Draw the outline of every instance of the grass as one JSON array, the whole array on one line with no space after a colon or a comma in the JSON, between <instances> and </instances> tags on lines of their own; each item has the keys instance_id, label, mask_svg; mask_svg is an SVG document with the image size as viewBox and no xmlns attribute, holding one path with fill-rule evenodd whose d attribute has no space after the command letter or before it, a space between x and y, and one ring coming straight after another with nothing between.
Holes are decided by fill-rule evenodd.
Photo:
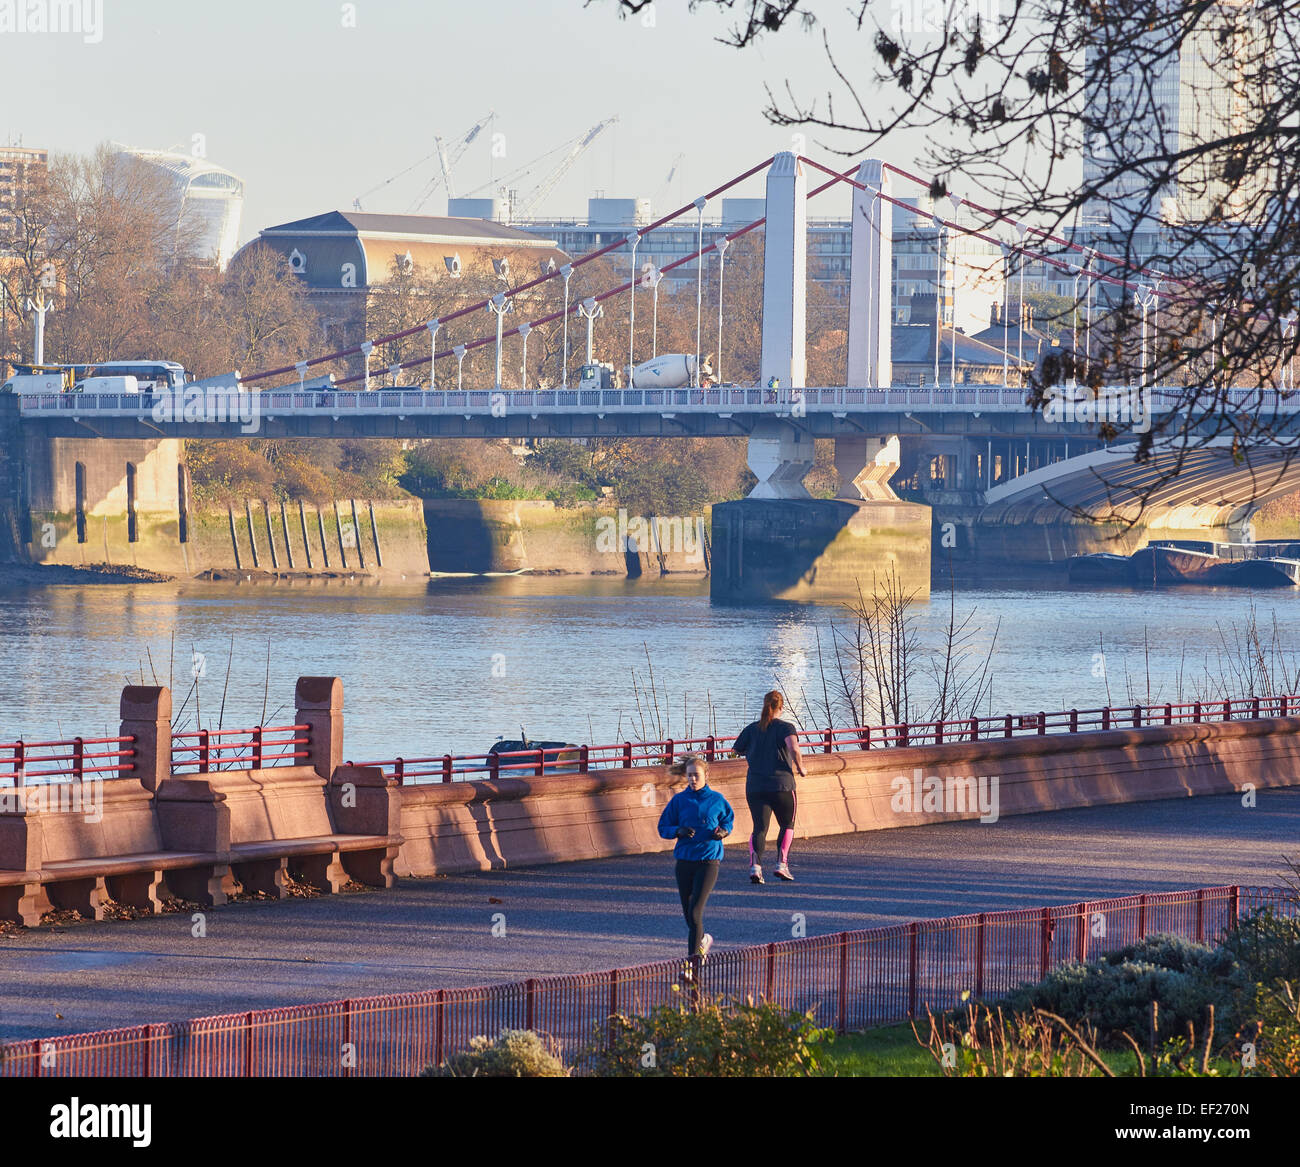
<instances>
[{"instance_id":1,"label":"grass","mask_svg":"<svg viewBox=\"0 0 1300 1167\"><path fill-rule=\"evenodd\" d=\"M838 1036L820 1048L822 1068L820 1076L865 1077L942 1077L940 1069L929 1051L918 1043L909 1024L904 1023ZM1134 1054L1127 1050L1102 1049L1097 1052L1117 1076L1131 1075L1135 1068ZM1224 1077L1236 1077L1240 1069L1230 1060L1215 1058L1210 1063Z\"/></svg>"},{"instance_id":2,"label":"grass","mask_svg":"<svg viewBox=\"0 0 1300 1167\"><path fill-rule=\"evenodd\" d=\"M940 1069L926 1048L918 1044L909 1024L905 1023L837 1036L822 1049L823 1076L898 1077L941 1077Z\"/></svg>"}]
</instances>

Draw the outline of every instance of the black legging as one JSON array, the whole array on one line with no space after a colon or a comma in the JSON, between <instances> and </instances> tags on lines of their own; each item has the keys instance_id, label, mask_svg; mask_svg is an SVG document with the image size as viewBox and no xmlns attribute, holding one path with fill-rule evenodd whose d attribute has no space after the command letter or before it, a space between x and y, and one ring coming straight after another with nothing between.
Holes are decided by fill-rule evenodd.
<instances>
[{"instance_id":1,"label":"black legging","mask_svg":"<svg viewBox=\"0 0 1300 1167\"><path fill-rule=\"evenodd\" d=\"M750 846L751 852L751 864L760 862L765 849L767 832L774 813L778 824L778 851L780 863L787 860L796 813L797 799L794 791L773 791L758 793L747 793L747 800L753 824Z\"/></svg>"},{"instance_id":2,"label":"black legging","mask_svg":"<svg viewBox=\"0 0 1300 1167\"><path fill-rule=\"evenodd\" d=\"M677 859L675 871L683 912L688 925L688 954L693 956L700 954L700 943L704 933L704 911L707 900L717 881L719 870L719 860L690 861Z\"/></svg>"}]
</instances>

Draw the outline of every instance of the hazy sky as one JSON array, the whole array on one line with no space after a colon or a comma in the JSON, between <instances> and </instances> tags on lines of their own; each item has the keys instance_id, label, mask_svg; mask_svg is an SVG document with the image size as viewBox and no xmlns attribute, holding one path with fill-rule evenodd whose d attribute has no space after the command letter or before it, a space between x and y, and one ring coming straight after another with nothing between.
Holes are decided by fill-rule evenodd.
<instances>
[{"instance_id":1,"label":"hazy sky","mask_svg":"<svg viewBox=\"0 0 1300 1167\"><path fill-rule=\"evenodd\" d=\"M777 150L791 148L791 132L773 127L762 116L765 80L780 88L788 77L802 96L826 91L828 73L820 35L789 29L757 49L738 51L713 40L727 29L726 18L711 11L688 15L686 0L659 0L651 28L638 17L620 20L614 0L435 0L430 4L401 0L221 0L215 4L164 0L102 0L102 40L89 44L78 34L0 33L6 99L0 138L59 151L83 152L108 139L143 148L190 149L200 134L209 159L238 173L248 184L242 238L272 224L352 205L353 199L431 153L435 133L454 140L491 108L506 156L492 161L490 135L480 135L454 173L459 194L466 194L543 153L613 115L621 120L592 145L540 209L551 213L583 213L589 194L653 197L657 212L688 201ZM362 202L367 211L406 211L437 167L433 158ZM845 215L850 195L830 191L809 208L812 215ZM913 163L916 143L899 141L884 153L900 165ZM842 41L846 60L867 60L868 36ZM678 153L684 155L670 192L664 182ZM441 192L423 210L445 213ZM761 195L760 180L731 194ZM527 191L541 175L516 184Z\"/></svg>"}]
</instances>

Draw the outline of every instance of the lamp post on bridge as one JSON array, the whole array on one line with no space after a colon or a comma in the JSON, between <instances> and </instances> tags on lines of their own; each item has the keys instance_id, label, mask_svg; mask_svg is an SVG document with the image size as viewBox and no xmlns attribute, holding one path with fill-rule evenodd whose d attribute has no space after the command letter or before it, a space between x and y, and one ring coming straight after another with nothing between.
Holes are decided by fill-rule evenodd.
<instances>
[{"instance_id":1,"label":"lamp post on bridge","mask_svg":"<svg viewBox=\"0 0 1300 1167\"><path fill-rule=\"evenodd\" d=\"M593 333L594 325L594 320L603 316L603 305L593 297L588 297L577 305L577 312L587 320L586 363L591 364L594 359L594 337Z\"/></svg>"},{"instance_id":2,"label":"lamp post on bridge","mask_svg":"<svg viewBox=\"0 0 1300 1167\"><path fill-rule=\"evenodd\" d=\"M1141 285L1134 294L1135 304L1142 312L1141 353L1141 377L1139 388L1146 387L1148 372L1147 323L1147 312L1157 300L1156 294L1150 285Z\"/></svg>"},{"instance_id":3,"label":"lamp post on bridge","mask_svg":"<svg viewBox=\"0 0 1300 1167\"><path fill-rule=\"evenodd\" d=\"M560 270L563 278L564 288L564 300L562 360L562 388L567 388L567 367L569 348L568 334L569 316L569 283L574 270L571 264L564 264Z\"/></svg>"},{"instance_id":4,"label":"lamp post on bridge","mask_svg":"<svg viewBox=\"0 0 1300 1167\"><path fill-rule=\"evenodd\" d=\"M519 326L518 332L522 340L521 375L521 390L527 390L527 338L533 327L527 321Z\"/></svg>"},{"instance_id":5,"label":"lamp post on bridge","mask_svg":"<svg viewBox=\"0 0 1300 1167\"><path fill-rule=\"evenodd\" d=\"M426 323L426 327L430 334L430 391L436 390L436 375L435 371L436 357L436 337L441 325L440 319L435 317Z\"/></svg>"},{"instance_id":6,"label":"lamp post on bridge","mask_svg":"<svg viewBox=\"0 0 1300 1167\"><path fill-rule=\"evenodd\" d=\"M642 278L643 284L652 290L652 359L657 357L657 317L659 285L663 277L663 273L652 262L647 261L643 268Z\"/></svg>"},{"instance_id":7,"label":"lamp post on bridge","mask_svg":"<svg viewBox=\"0 0 1300 1167\"><path fill-rule=\"evenodd\" d=\"M457 392L462 391L462 375L463 363L466 353L466 347L462 344L454 346L453 351L456 356L458 361L457 382Z\"/></svg>"},{"instance_id":8,"label":"lamp post on bridge","mask_svg":"<svg viewBox=\"0 0 1300 1167\"><path fill-rule=\"evenodd\" d=\"M629 349L628 372L628 388L631 384L632 370L635 366L634 356L635 338L635 297L637 285L636 250L640 240L640 232L634 232L628 238L631 254L629 295L630 299L629 312Z\"/></svg>"},{"instance_id":9,"label":"lamp post on bridge","mask_svg":"<svg viewBox=\"0 0 1300 1167\"><path fill-rule=\"evenodd\" d=\"M489 301L487 306L489 311L496 317L496 359L495 386L498 392L502 390L503 324L505 315L513 311L513 301L505 296L505 292L498 292Z\"/></svg>"},{"instance_id":10,"label":"lamp post on bridge","mask_svg":"<svg viewBox=\"0 0 1300 1167\"><path fill-rule=\"evenodd\" d=\"M698 386L700 379L700 343L702 323L702 294L703 248L702 240L703 224L703 213L708 198L701 196L693 201L697 211L697 250L696 254L697 272L697 315L695 365L693 377L693 385Z\"/></svg>"},{"instance_id":11,"label":"lamp post on bridge","mask_svg":"<svg viewBox=\"0 0 1300 1167\"><path fill-rule=\"evenodd\" d=\"M719 260L719 285L717 362L715 370L715 383L720 383L722 379L723 318L723 285L725 265L725 253L731 241L725 235L717 244Z\"/></svg>"},{"instance_id":12,"label":"lamp post on bridge","mask_svg":"<svg viewBox=\"0 0 1300 1167\"><path fill-rule=\"evenodd\" d=\"M366 340L360 346L360 350L363 356L364 362L364 377L363 386L365 391L369 391L371 387L370 382L370 356L373 350L374 346L373 342Z\"/></svg>"}]
</instances>

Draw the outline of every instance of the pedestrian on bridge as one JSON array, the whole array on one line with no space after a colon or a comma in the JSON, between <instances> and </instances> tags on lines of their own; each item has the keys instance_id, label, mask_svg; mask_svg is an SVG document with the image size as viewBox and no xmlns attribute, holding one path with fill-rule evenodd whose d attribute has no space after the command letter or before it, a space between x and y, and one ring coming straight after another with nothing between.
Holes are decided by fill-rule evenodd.
<instances>
[{"instance_id":1,"label":"pedestrian on bridge","mask_svg":"<svg viewBox=\"0 0 1300 1167\"><path fill-rule=\"evenodd\" d=\"M707 785L707 760L694 754L685 763L686 789L676 794L665 807L658 824L658 832L663 839L675 839L676 877L682 908L688 927L688 956L704 958L707 954L714 938L704 930L705 906L718 878L719 866L725 852L722 840L732 831L735 814L725 797Z\"/></svg>"},{"instance_id":2,"label":"pedestrian on bridge","mask_svg":"<svg viewBox=\"0 0 1300 1167\"><path fill-rule=\"evenodd\" d=\"M774 690L766 694L760 719L746 726L735 740L733 753L746 756L748 764L746 795L753 826L750 838L750 883L764 884L762 861L771 817L775 815L778 826L778 862L774 871L782 880L793 881L788 860L797 808L795 773L805 777L796 727L778 717L784 706L783 694Z\"/></svg>"}]
</instances>

